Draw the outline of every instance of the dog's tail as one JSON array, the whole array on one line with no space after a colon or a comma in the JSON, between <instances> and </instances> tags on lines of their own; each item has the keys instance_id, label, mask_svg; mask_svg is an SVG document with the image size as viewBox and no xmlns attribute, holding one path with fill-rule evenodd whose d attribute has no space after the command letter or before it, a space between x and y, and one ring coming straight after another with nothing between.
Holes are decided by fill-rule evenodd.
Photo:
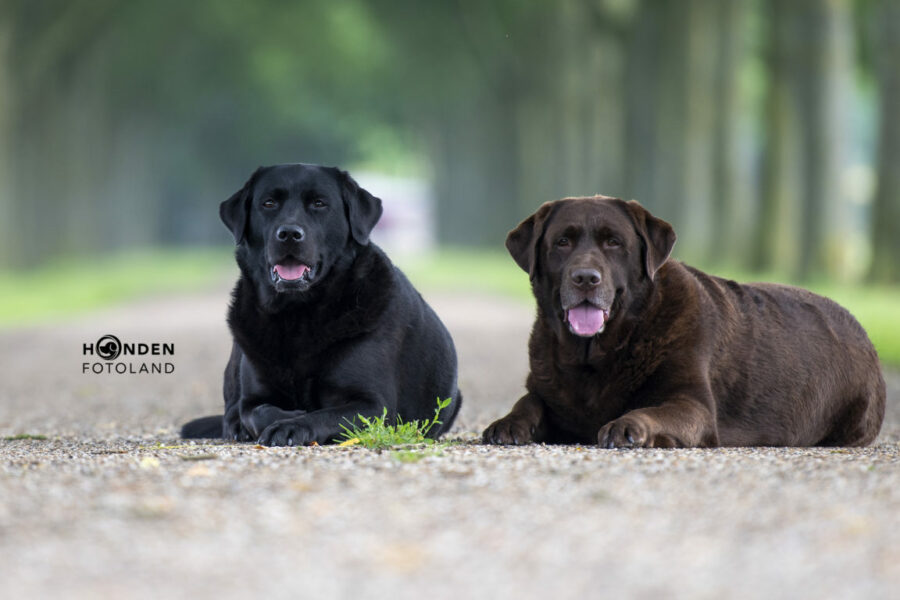
<instances>
[{"instance_id":1,"label":"dog's tail","mask_svg":"<svg viewBox=\"0 0 900 600\"><path fill-rule=\"evenodd\" d=\"M223 415L217 415L198 418L188 422L181 427L181 438L194 439L204 438L206 439L223 437Z\"/></svg>"}]
</instances>

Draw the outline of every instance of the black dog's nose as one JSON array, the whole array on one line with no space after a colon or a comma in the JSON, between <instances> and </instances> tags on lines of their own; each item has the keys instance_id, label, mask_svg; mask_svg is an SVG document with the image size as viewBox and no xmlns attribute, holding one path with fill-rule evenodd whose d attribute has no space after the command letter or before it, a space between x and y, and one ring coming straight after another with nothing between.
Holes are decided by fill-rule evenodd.
<instances>
[{"instance_id":1,"label":"black dog's nose","mask_svg":"<svg viewBox=\"0 0 900 600\"><path fill-rule=\"evenodd\" d=\"M291 224L293 225L283 225L278 228L276 232L276 237L278 241L284 242L290 240L296 242L304 241L305 236L305 232L300 226Z\"/></svg>"},{"instance_id":2,"label":"black dog's nose","mask_svg":"<svg viewBox=\"0 0 900 600\"><path fill-rule=\"evenodd\" d=\"M574 284L579 287L595 287L600 283L601 277L600 273L597 270L584 268L585 269L577 269L572 272L571 279Z\"/></svg>"}]
</instances>

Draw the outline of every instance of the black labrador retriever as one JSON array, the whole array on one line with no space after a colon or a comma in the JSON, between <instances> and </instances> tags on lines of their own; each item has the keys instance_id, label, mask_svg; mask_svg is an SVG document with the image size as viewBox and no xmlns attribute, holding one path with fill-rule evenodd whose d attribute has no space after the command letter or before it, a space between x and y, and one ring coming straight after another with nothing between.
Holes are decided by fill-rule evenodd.
<instances>
[{"instance_id":1,"label":"black labrador retriever","mask_svg":"<svg viewBox=\"0 0 900 600\"><path fill-rule=\"evenodd\" d=\"M231 356L224 373L225 415L200 418L183 425L183 438L218 437L273 446L332 443L346 425L358 423L357 416L380 416L386 407L389 419L424 420L434 416L438 399L452 399L428 434L435 439L450 427L463 400L457 385L457 360L453 341L441 321L404 276L368 237L382 213L381 201L357 185L347 173L337 168L298 164L258 168L243 187L220 206L220 216L234 236L240 274L227 318L234 339Z\"/></svg>"}]
</instances>

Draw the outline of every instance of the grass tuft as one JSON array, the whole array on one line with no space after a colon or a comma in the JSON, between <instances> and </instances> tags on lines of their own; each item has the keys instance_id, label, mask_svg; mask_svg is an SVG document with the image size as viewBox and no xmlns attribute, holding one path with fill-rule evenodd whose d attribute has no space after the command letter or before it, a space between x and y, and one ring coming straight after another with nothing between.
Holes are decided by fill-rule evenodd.
<instances>
[{"instance_id":1,"label":"grass tuft","mask_svg":"<svg viewBox=\"0 0 900 600\"><path fill-rule=\"evenodd\" d=\"M423 444L430 445L435 441L425 436L436 425L443 424L439 419L441 411L450 405L452 398L442 400L438 397L434 417L423 421L414 420L409 422L404 422L398 417L397 422L393 425L387 415L386 407L381 416L369 418L357 414L357 420L361 425L352 423L348 425L341 425L343 432L334 441L339 443L352 442L367 448L380 450L400 446L419 445Z\"/></svg>"},{"instance_id":2,"label":"grass tuft","mask_svg":"<svg viewBox=\"0 0 900 600\"><path fill-rule=\"evenodd\" d=\"M428 451L420 451L412 449L402 449L400 450L394 450L391 454L394 459L402 463L415 463L429 456L442 456L443 454L440 450Z\"/></svg>"},{"instance_id":3,"label":"grass tuft","mask_svg":"<svg viewBox=\"0 0 900 600\"><path fill-rule=\"evenodd\" d=\"M3 437L5 441L30 440L38 440L42 441L48 439L46 435L38 434L21 433L10 436Z\"/></svg>"}]
</instances>

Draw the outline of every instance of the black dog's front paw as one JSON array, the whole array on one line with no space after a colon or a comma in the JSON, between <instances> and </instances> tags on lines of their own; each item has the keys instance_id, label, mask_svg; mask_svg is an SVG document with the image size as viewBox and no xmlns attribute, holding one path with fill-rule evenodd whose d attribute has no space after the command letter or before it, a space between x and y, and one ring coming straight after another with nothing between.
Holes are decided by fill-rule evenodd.
<instances>
[{"instance_id":1,"label":"black dog's front paw","mask_svg":"<svg viewBox=\"0 0 900 600\"><path fill-rule=\"evenodd\" d=\"M307 445L316 441L314 429L302 420L288 419L273 423L264 430L259 438L258 443L265 446L296 446Z\"/></svg>"},{"instance_id":2,"label":"black dog's front paw","mask_svg":"<svg viewBox=\"0 0 900 600\"><path fill-rule=\"evenodd\" d=\"M226 415L226 420L224 421L223 434L224 439L230 441L244 442L251 441L253 438L247 428L243 426L239 419L229 420Z\"/></svg>"},{"instance_id":3,"label":"black dog's front paw","mask_svg":"<svg viewBox=\"0 0 900 600\"><path fill-rule=\"evenodd\" d=\"M483 443L499 445L518 445L530 443L534 441L535 426L521 419L515 417L507 416L493 423L484 431L482 439Z\"/></svg>"}]
</instances>

